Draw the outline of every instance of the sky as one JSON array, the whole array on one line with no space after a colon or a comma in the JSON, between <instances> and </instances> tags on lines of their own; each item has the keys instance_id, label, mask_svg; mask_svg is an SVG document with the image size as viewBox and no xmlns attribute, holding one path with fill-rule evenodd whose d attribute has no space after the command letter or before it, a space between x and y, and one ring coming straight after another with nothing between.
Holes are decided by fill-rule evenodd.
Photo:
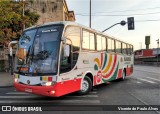
<instances>
[{"instance_id":1,"label":"sky","mask_svg":"<svg viewBox=\"0 0 160 114\"><path fill-rule=\"evenodd\" d=\"M98 30L98 31L102 31L116 23L123 21L121 20L127 21L128 16L129 17L134 17L135 23L135 30L128 30L127 25L123 26L119 25L113 27L105 32L108 35L134 45L134 50L141 49L141 48L145 49L145 36L149 36L151 37L150 44L150 48L157 48L157 39L160 39L160 0L91 0L92 4L92 28ZM89 6L90 0L66 0L68 7L69 10L73 10L75 14L76 22L83 25L88 26L89 26Z\"/></svg>"}]
</instances>

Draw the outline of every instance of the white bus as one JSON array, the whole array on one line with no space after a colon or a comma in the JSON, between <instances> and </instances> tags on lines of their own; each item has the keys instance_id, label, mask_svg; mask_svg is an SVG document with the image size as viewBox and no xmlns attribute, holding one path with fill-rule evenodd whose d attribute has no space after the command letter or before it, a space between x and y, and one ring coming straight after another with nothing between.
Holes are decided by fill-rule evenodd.
<instances>
[{"instance_id":1,"label":"white bus","mask_svg":"<svg viewBox=\"0 0 160 114\"><path fill-rule=\"evenodd\" d=\"M60 96L77 91L79 94L83 95L88 93L91 91L92 87L104 83L106 83L113 80L120 79L124 80L126 76L129 76L133 71L133 45L127 43L108 36L105 34L92 29L73 22L53 22L42 25L29 28L24 31L18 43L18 49L16 55L15 67L14 72L14 86L17 91L26 92L47 96L59 97Z\"/></svg>"}]
</instances>

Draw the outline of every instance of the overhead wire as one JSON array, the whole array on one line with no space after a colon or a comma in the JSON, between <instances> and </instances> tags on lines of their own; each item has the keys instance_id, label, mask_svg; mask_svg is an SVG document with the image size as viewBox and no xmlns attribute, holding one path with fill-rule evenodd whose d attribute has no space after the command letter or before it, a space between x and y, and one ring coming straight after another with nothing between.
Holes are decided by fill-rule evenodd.
<instances>
[{"instance_id":1,"label":"overhead wire","mask_svg":"<svg viewBox=\"0 0 160 114\"><path fill-rule=\"evenodd\" d=\"M97 14L93 14L90 16L134 16L138 15L139 16L143 15L147 15L160 14L160 12L151 12L149 13L144 13L130 14L99 14L95 15ZM78 14L76 15L83 16L89 16L89 14Z\"/></svg>"},{"instance_id":2,"label":"overhead wire","mask_svg":"<svg viewBox=\"0 0 160 114\"><path fill-rule=\"evenodd\" d=\"M129 12L133 11L146 10L144 11L154 9L159 9L160 7L153 7L151 8L146 8L138 9L124 10L118 10L105 12L95 12L91 14L96 14L99 13L97 14L102 13L111 13L124 12ZM86 14L88 13L78 13L76 15Z\"/></svg>"}]
</instances>

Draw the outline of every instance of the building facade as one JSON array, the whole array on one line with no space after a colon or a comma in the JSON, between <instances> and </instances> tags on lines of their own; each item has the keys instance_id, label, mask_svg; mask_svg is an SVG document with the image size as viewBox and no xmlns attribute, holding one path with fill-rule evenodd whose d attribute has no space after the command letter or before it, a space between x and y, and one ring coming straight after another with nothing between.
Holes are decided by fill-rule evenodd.
<instances>
[{"instance_id":1,"label":"building facade","mask_svg":"<svg viewBox=\"0 0 160 114\"><path fill-rule=\"evenodd\" d=\"M136 50L134 53L134 60L135 64L139 64L154 65L158 65L156 64L160 65L160 48L157 48L153 49L146 49Z\"/></svg>"},{"instance_id":2,"label":"building facade","mask_svg":"<svg viewBox=\"0 0 160 114\"><path fill-rule=\"evenodd\" d=\"M40 15L40 17L37 23L37 25L40 25L47 22L62 21L75 21L75 18L74 11L69 11L68 8L67 4L65 0L23 0L23 1L25 4L25 9L28 9L35 12ZM3 49L4 45L5 44L0 44L0 71L5 71L3 70L8 69L9 66L8 61L9 60L8 53L9 53L8 49ZM13 0L19 2L21 1L22 3L22 0ZM15 56L15 53L14 54Z\"/></svg>"},{"instance_id":3,"label":"building facade","mask_svg":"<svg viewBox=\"0 0 160 114\"><path fill-rule=\"evenodd\" d=\"M40 17L37 23L38 25L41 24L48 22L59 21L75 21L75 18L74 11L69 11L68 8L67 4L65 0L34 0L32 1L28 0L31 2L27 2L27 5L25 5L26 10L27 9L31 9L29 10L37 12L40 16Z\"/></svg>"}]
</instances>

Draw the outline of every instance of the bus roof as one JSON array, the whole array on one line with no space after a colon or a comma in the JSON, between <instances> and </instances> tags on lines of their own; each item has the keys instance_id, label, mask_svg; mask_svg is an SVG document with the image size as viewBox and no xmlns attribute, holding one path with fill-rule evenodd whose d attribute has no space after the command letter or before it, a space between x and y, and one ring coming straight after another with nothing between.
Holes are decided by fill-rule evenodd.
<instances>
[{"instance_id":1,"label":"bus roof","mask_svg":"<svg viewBox=\"0 0 160 114\"><path fill-rule=\"evenodd\" d=\"M106 36L112 39L114 39L121 42L132 45L133 46L132 44L126 42L116 38L112 36L107 35L107 34L102 32L88 27L77 23L76 22L68 21L59 21L55 22L51 22L45 23L41 25L36 25L25 29L25 30L32 29L39 27L41 27L50 25L54 25L57 24L55 25L63 24L65 26L71 25L78 26L85 29L89 30L93 32L95 32L102 35Z\"/></svg>"}]
</instances>

